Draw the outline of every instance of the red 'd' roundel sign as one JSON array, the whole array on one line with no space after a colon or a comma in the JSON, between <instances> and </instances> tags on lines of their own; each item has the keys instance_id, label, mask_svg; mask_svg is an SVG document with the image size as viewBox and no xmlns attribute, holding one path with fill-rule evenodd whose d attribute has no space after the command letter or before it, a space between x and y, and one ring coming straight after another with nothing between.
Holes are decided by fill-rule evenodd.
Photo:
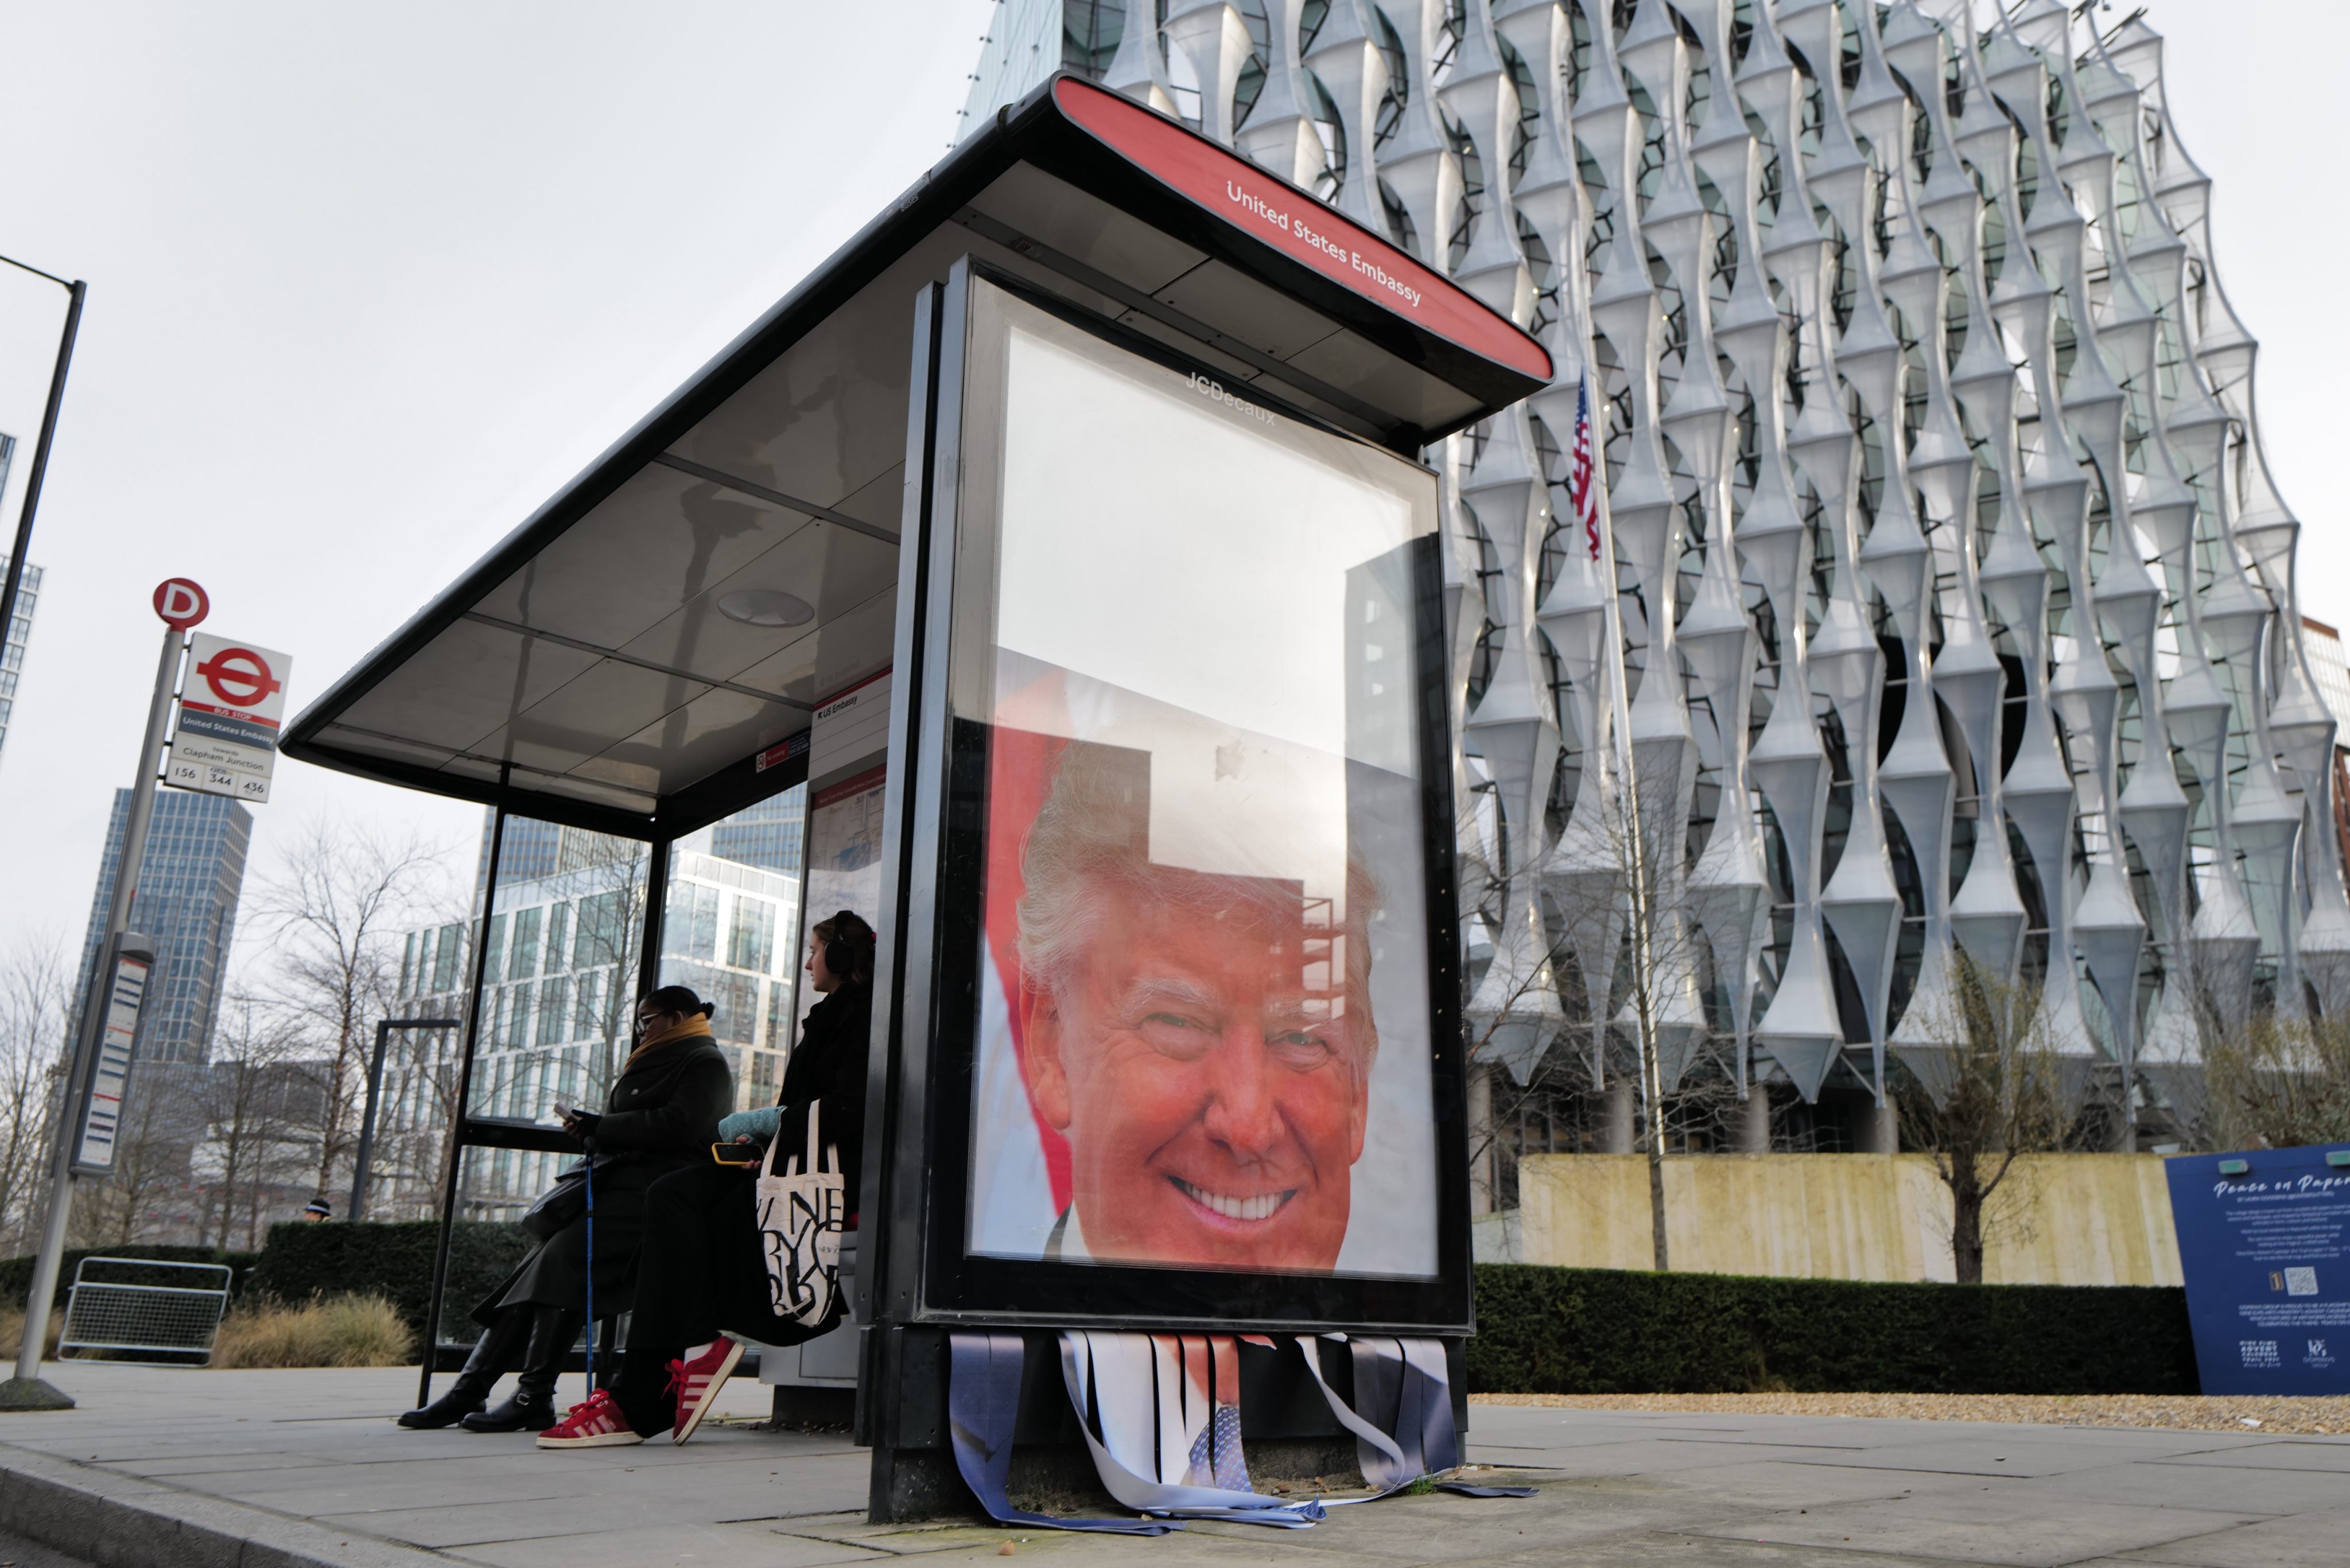
<instances>
[{"instance_id":1,"label":"red 'd' roundel sign","mask_svg":"<svg viewBox=\"0 0 2350 1568\"><path fill-rule=\"evenodd\" d=\"M209 599L204 590L192 580L174 577L164 581L155 588L151 602L158 616L173 629L184 633L205 619L209 612Z\"/></svg>"},{"instance_id":2,"label":"red 'd' roundel sign","mask_svg":"<svg viewBox=\"0 0 2350 1568\"><path fill-rule=\"evenodd\" d=\"M219 701L232 707L249 708L260 705L282 686L264 658L252 650L228 647L195 668Z\"/></svg>"}]
</instances>

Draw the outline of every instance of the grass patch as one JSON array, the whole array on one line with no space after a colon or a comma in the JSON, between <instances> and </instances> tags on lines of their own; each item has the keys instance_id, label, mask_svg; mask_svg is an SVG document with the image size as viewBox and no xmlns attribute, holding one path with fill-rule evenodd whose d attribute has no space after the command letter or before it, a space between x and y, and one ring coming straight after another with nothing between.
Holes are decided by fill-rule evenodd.
<instances>
[{"instance_id":1,"label":"grass patch","mask_svg":"<svg viewBox=\"0 0 2350 1568\"><path fill-rule=\"evenodd\" d=\"M414 1335L391 1301L379 1294L317 1296L296 1305L264 1297L234 1307L222 1321L211 1366L221 1368L394 1366L412 1364Z\"/></svg>"},{"instance_id":2,"label":"grass patch","mask_svg":"<svg viewBox=\"0 0 2350 1568\"><path fill-rule=\"evenodd\" d=\"M0 1357L12 1361L21 1351L26 1314L25 1307L18 1305L0 1306ZM47 1358L55 1359L63 1324L64 1313L61 1307L50 1313L47 1324L45 1349Z\"/></svg>"}]
</instances>

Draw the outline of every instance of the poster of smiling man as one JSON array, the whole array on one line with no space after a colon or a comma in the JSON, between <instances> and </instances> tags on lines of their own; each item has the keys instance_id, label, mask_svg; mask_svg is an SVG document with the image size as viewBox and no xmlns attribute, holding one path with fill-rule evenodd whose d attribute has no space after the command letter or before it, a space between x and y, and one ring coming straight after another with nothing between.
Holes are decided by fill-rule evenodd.
<instances>
[{"instance_id":1,"label":"poster of smiling man","mask_svg":"<svg viewBox=\"0 0 2350 1568\"><path fill-rule=\"evenodd\" d=\"M1415 544L1434 529L1434 487L1424 469L1270 411L1216 381L1138 359L1045 315L1004 301L1003 431L991 569L962 577L992 632L962 702L984 709L987 750L966 1248L973 1257L1139 1268L1428 1280L1439 1271L1440 1189L1432 1056L1421 684L1415 676Z\"/></svg>"}]
</instances>

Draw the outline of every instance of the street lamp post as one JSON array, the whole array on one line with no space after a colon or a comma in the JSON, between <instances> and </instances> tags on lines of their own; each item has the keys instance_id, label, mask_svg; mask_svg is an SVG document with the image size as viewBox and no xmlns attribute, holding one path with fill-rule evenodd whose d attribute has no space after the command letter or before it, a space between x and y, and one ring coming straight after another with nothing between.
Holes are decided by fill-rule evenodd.
<instances>
[{"instance_id":1,"label":"street lamp post","mask_svg":"<svg viewBox=\"0 0 2350 1568\"><path fill-rule=\"evenodd\" d=\"M86 282L66 280L2 255L0 262L56 283L68 290L69 301L50 386L30 468L26 493L0 592L0 641L4 641L14 615L65 386L87 293Z\"/></svg>"},{"instance_id":2,"label":"street lamp post","mask_svg":"<svg viewBox=\"0 0 2350 1568\"><path fill-rule=\"evenodd\" d=\"M390 1035L393 1030L457 1028L462 1021L451 1019L387 1019L379 1022L368 1078L362 1127L358 1146L348 1219L355 1223L364 1220L379 1113L379 1096Z\"/></svg>"}]
</instances>

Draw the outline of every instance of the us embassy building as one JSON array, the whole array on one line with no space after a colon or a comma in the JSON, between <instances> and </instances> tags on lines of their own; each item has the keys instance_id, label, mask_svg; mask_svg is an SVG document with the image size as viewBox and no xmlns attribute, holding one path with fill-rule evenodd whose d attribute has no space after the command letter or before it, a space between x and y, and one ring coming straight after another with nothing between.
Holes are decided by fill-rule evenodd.
<instances>
[{"instance_id":1,"label":"us embassy building","mask_svg":"<svg viewBox=\"0 0 2350 1568\"><path fill-rule=\"evenodd\" d=\"M2213 269L2210 182L2184 151L2163 87L2161 38L2137 16L2100 36L2047 0L1997 14L1964 5L1776 0L1006 0L985 40L962 124L972 132L1056 69L1073 70L1200 130L1409 250L1541 337L1558 369L1548 389L1426 454L1444 478L1450 659L1469 925L1481 1205L1509 1205L1520 1152L1633 1148L1644 1087L1674 1148L1892 1149L1895 1098L1948 1085L1960 962L2027 997L2082 1098L2075 1146L2163 1150L2195 1136L2210 1043L2258 1012L2333 1009L2350 992L2350 934L2333 803L2334 721L2313 681L2294 589L2295 519L2270 481L2251 400L2255 348Z\"/></svg>"}]
</instances>

